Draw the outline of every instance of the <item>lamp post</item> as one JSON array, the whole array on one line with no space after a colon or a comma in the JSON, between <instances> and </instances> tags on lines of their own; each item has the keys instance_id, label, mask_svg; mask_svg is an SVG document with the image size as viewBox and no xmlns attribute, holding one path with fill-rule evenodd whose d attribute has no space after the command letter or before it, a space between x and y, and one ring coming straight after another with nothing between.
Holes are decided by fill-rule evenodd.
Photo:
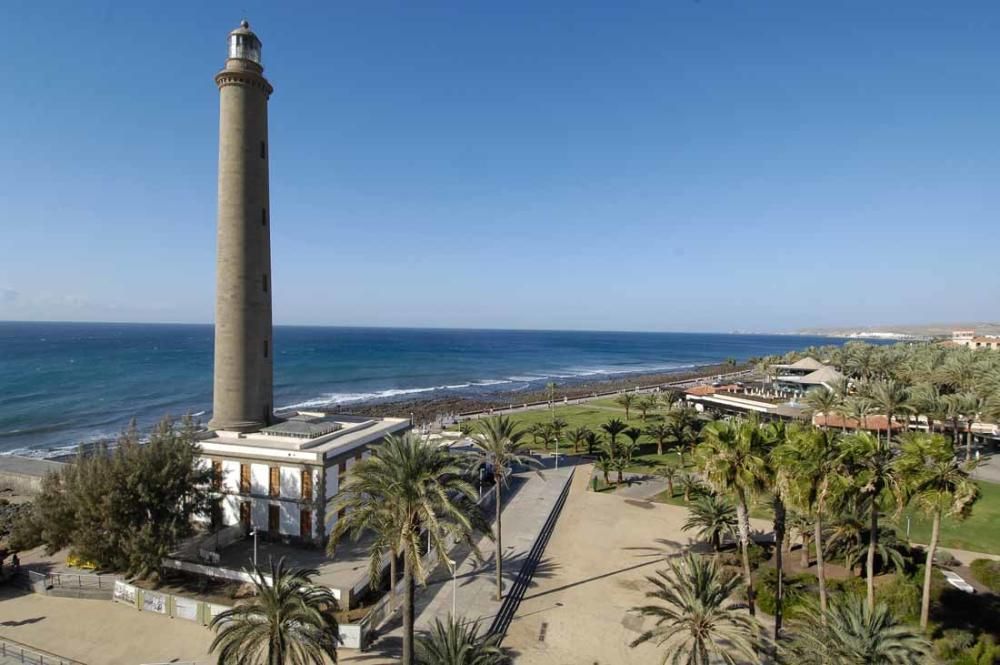
<instances>
[{"instance_id":1,"label":"lamp post","mask_svg":"<svg viewBox=\"0 0 1000 665\"><path fill-rule=\"evenodd\" d=\"M452 616L454 620L457 620L457 562L453 560L449 559L448 562L451 569L453 580L453 597Z\"/></svg>"},{"instance_id":2,"label":"lamp post","mask_svg":"<svg viewBox=\"0 0 1000 665\"><path fill-rule=\"evenodd\" d=\"M257 568L258 560L258 530L256 526L254 526L251 534L253 537L253 559L254 567Z\"/></svg>"}]
</instances>

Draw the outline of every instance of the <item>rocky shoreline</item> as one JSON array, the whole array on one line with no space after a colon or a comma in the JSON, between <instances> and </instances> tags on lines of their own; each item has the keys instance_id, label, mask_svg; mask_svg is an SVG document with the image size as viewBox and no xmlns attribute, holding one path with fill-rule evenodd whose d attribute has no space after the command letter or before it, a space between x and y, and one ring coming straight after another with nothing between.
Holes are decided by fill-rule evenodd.
<instances>
[{"instance_id":1,"label":"rocky shoreline","mask_svg":"<svg viewBox=\"0 0 1000 665\"><path fill-rule=\"evenodd\" d=\"M517 391L499 392L487 397L476 397L460 396L355 403L328 410L332 413L346 413L375 417L411 417L418 426L449 419L456 414L500 408L548 399L548 393L543 389ZM591 396L595 393L603 393L637 388L657 386L672 382L711 378L717 375L749 368L747 364L730 365L718 364L671 372L629 375L606 379L577 381L558 384L555 391L555 401Z\"/></svg>"}]
</instances>

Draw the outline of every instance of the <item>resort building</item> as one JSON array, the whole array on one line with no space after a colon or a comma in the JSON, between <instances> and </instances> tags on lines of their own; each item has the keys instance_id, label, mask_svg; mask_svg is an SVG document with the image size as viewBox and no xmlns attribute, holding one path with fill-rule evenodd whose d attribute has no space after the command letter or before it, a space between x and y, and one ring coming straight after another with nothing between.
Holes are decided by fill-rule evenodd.
<instances>
[{"instance_id":1,"label":"resort building","mask_svg":"<svg viewBox=\"0 0 1000 665\"><path fill-rule=\"evenodd\" d=\"M204 462L212 467L214 488L221 496L220 509L214 517L216 529L242 524L244 532L255 531L286 542L321 545L339 516L327 514L326 505L338 491L340 482L353 464L369 455L368 447L381 441L386 435L406 431L410 426L409 420L397 418L367 418L355 416L300 412L280 422L251 433L218 430L207 434L200 442Z\"/></svg>"},{"instance_id":2,"label":"resort building","mask_svg":"<svg viewBox=\"0 0 1000 665\"><path fill-rule=\"evenodd\" d=\"M954 345L959 345L974 349L979 349L1000 350L1000 336L977 336L974 330L962 330L960 331L953 331L951 340Z\"/></svg>"},{"instance_id":3,"label":"resort building","mask_svg":"<svg viewBox=\"0 0 1000 665\"><path fill-rule=\"evenodd\" d=\"M837 382L844 380L844 375L832 367L824 364L810 357L806 357L794 363L785 365L775 365L774 370L778 373L773 382L776 387L781 390L791 390L803 393L813 388L822 387L829 389Z\"/></svg>"}]
</instances>

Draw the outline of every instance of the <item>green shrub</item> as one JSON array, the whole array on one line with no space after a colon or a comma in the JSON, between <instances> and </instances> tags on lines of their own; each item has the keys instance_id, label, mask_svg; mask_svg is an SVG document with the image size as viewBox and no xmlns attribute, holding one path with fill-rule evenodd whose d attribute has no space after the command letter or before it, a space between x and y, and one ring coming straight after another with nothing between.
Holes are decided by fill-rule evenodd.
<instances>
[{"instance_id":1,"label":"green shrub","mask_svg":"<svg viewBox=\"0 0 1000 665\"><path fill-rule=\"evenodd\" d=\"M806 573L790 575L786 574L783 581L784 601L784 609L785 615L803 605L806 599L817 593L817 578L813 575ZM777 572L774 567L767 567L760 572L755 588L757 605L761 611L773 616L776 612Z\"/></svg>"},{"instance_id":2,"label":"green shrub","mask_svg":"<svg viewBox=\"0 0 1000 665\"><path fill-rule=\"evenodd\" d=\"M973 578L988 588L995 593L1000 593L1000 561L984 559L975 559L970 566Z\"/></svg>"},{"instance_id":3,"label":"green shrub","mask_svg":"<svg viewBox=\"0 0 1000 665\"><path fill-rule=\"evenodd\" d=\"M920 607L922 592L921 586L913 579L897 573L891 581L876 588L876 599L886 604L895 616L906 621L915 622L919 621Z\"/></svg>"},{"instance_id":4,"label":"green shrub","mask_svg":"<svg viewBox=\"0 0 1000 665\"><path fill-rule=\"evenodd\" d=\"M846 594L864 596L866 593L866 583L865 578L852 576L844 579L837 579L827 580L827 589L832 594Z\"/></svg>"},{"instance_id":5,"label":"green shrub","mask_svg":"<svg viewBox=\"0 0 1000 665\"><path fill-rule=\"evenodd\" d=\"M760 567L763 563L769 561L771 557L771 549L762 546L752 541L748 548L748 557L751 570L755 570ZM723 565L738 568L742 573L742 556L739 546L735 548L722 553L720 561Z\"/></svg>"},{"instance_id":6,"label":"green shrub","mask_svg":"<svg viewBox=\"0 0 1000 665\"><path fill-rule=\"evenodd\" d=\"M967 649L973 646L976 641L975 635L970 632L962 630L946 630L941 638L934 640L933 645L934 654L940 659L946 661L950 661L959 656Z\"/></svg>"},{"instance_id":7,"label":"green shrub","mask_svg":"<svg viewBox=\"0 0 1000 665\"><path fill-rule=\"evenodd\" d=\"M979 637L975 644L965 650L951 661L955 665L993 665L1000 661L1000 647L996 643L995 638L991 635L984 634Z\"/></svg>"}]
</instances>

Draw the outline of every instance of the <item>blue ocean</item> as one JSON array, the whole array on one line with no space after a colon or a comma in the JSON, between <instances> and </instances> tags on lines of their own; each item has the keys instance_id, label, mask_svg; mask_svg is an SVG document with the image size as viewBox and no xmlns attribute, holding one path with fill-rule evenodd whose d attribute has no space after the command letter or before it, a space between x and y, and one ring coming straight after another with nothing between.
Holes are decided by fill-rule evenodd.
<instances>
[{"instance_id":1,"label":"blue ocean","mask_svg":"<svg viewBox=\"0 0 1000 665\"><path fill-rule=\"evenodd\" d=\"M609 376L678 370L732 359L736 360L840 341L823 337L763 335L360 328L278 326L274 331L276 408L315 408L377 400L446 396L478 396L541 387L548 381L569 382ZM164 415L196 414L205 422L211 405L213 337L212 325L178 325L0 322L0 452L43 455L69 450L81 443L114 436L133 418L148 426Z\"/></svg>"}]
</instances>

